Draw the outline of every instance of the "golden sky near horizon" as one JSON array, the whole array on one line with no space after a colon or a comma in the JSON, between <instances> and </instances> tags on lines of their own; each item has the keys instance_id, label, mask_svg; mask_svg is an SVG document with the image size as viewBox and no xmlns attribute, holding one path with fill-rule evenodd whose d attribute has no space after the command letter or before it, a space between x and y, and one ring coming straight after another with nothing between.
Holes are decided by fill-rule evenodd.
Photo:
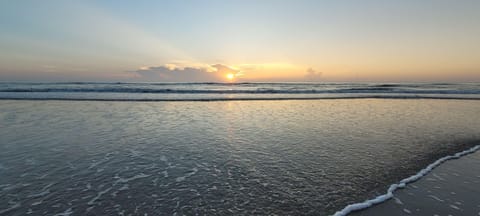
<instances>
[{"instance_id":1,"label":"golden sky near horizon","mask_svg":"<svg viewBox=\"0 0 480 216\"><path fill-rule=\"evenodd\" d=\"M390 82L480 81L480 1L457 1L439 0L417 1L315 1L211 1L191 1L151 1L120 3L113 1L89 1L69 3L60 1L8 1L0 3L0 80L5 81L163 81L230 81L225 77L230 73L235 74L234 81L340 81L344 82L367 81Z\"/></svg>"}]
</instances>

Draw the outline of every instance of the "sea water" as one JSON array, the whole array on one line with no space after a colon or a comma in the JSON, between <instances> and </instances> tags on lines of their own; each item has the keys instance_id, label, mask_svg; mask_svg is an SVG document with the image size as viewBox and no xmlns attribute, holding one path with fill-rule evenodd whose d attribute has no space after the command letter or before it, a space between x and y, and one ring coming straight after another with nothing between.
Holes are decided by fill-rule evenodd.
<instances>
[{"instance_id":1,"label":"sea water","mask_svg":"<svg viewBox=\"0 0 480 216\"><path fill-rule=\"evenodd\" d=\"M305 99L338 98L441 98L480 99L480 84L476 83L390 83L386 84L372 83L0 83L0 99L29 99L84 100L165 101L194 100L198 101L227 100L256 100Z\"/></svg>"},{"instance_id":2,"label":"sea water","mask_svg":"<svg viewBox=\"0 0 480 216\"><path fill-rule=\"evenodd\" d=\"M52 100L50 93L61 95L69 99L78 99L71 90L66 91L61 85L75 86L92 85L125 85L121 84L4 84L2 91L6 95L40 93L42 100L0 100L0 215L130 215L196 215L250 215L254 214L305 215L330 215L350 204L360 202L385 193L390 185L415 174L436 160L450 154L462 151L476 145L480 139L480 101L462 98L466 91L475 98L476 84L462 84L462 91L457 87L445 87L450 95L460 95L460 99L348 99L270 100L172 101L116 101L97 90L88 93L107 101L88 101ZM118 94L134 94L169 95L168 93L124 93ZM27 92L25 87L49 89L44 91L32 90ZM212 96L226 97L223 93L205 93ZM51 91L51 87L64 90Z\"/></svg>"}]
</instances>

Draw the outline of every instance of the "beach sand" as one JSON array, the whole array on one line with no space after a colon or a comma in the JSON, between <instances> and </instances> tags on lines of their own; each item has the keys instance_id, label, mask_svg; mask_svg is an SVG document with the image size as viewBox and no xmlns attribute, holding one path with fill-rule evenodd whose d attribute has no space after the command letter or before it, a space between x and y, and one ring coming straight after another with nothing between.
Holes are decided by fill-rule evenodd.
<instances>
[{"instance_id":1,"label":"beach sand","mask_svg":"<svg viewBox=\"0 0 480 216\"><path fill-rule=\"evenodd\" d=\"M416 182L409 184L403 189L397 190L394 194L394 198L370 208L350 214L356 216L395 215L429 215L433 216L464 215L480 215L480 151L473 153L456 160L450 160L437 167L431 172Z\"/></svg>"}]
</instances>

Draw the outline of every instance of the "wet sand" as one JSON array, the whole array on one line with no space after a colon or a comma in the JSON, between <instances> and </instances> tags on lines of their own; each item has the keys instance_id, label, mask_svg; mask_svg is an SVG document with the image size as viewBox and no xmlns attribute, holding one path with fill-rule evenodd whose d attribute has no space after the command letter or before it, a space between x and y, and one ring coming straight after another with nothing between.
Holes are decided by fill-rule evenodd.
<instances>
[{"instance_id":1,"label":"wet sand","mask_svg":"<svg viewBox=\"0 0 480 216\"><path fill-rule=\"evenodd\" d=\"M396 215L428 215L432 216L465 215L480 215L480 151L465 156L459 159L447 161L419 180L406 186L404 189L397 190L394 194L394 198L382 203L367 209L352 213L351 215L357 216Z\"/></svg>"}]
</instances>

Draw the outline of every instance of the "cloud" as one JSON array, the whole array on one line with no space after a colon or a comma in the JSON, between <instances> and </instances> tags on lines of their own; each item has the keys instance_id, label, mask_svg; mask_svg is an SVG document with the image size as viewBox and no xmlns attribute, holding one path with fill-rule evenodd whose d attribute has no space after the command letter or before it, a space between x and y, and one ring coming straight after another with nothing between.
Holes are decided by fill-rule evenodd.
<instances>
[{"instance_id":1,"label":"cloud","mask_svg":"<svg viewBox=\"0 0 480 216\"><path fill-rule=\"evenodd\" d=\"M222 64L209 65L201 67L189 66L191 67L181 67L177 65L173 64L167 64L163 66L147 67L142 67L138 70L134 71L136 75L136 79L140 81L147 81L170 82L226 82L225 75L231 73L236 74L240 72L230 67Z\"/></svg>"},{"instance_id":2,"label":"cloud","mask_svg":"<svg viewBox=\"0 0 480 216\"><path fill-rule=\"evenodd\" d=\"M214 64L216 65L211 65L211 67L215 68L217 72L226 74L228 73L232 73L234 74L239 73L239 70L234 69L231 67L225 65L219 64Z\"/></svg>"},{"instance_id":3,"label":"cloud","mask_svg":"<svg viewBox=\"0 0 480 216\"><path fill-rule=\"evenodd\" d=\"M305 76L305 80L308 81L319 81L321 80L322 72L317 72L311 68L310 67L307 71L307 72Z\"/></svg>"}]
</instances>

